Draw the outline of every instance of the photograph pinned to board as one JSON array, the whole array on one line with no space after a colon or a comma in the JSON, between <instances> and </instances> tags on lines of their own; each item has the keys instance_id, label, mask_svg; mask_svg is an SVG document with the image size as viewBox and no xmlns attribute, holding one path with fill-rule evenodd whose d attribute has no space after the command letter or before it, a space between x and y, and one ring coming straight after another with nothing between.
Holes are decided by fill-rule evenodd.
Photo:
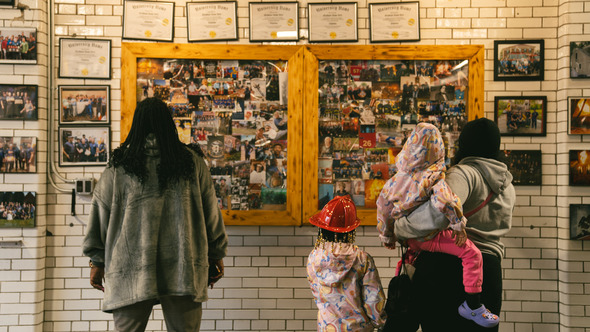
<instances>
[{"instance_id":1,"label":"photograph pinned to board","mask_svg":"<svg viewBox=\"0 0 590 332\"><path fill-rule=\"evenodd\" d=\"M237 13L237 1L223 2L190 2L186 3L187 11L188 37L188 42L221 41L238 40Z\"/></svg>"},{"instance_id":2,"label":"photograph pinned to board","mask_svg":"<svg viewBox=\"0 0 590 332\"><path fill-rule=\"evenodd\" d=\"M34 85L20 85L0 84L0 120L38 120L38 86Z\"/></svg>"},{"instance_id":3,"label":"photograph pinned to board","mask_svg":"<svg viewBox=\"0 0 590 332\"><path fill-rule=\"evenodd\" d=\"M590 98L580 97L568 97L568 134L590 134Z\"/></svg>"},{"instance_id":4,"label":"photograph pinned to board","mask_svg":"<svg viewBox=\"0 0 590 332\"><path fill-rule=\"evenodd\" d=\"M59 141L61 144L61 151L59 161L60 167L79 166L105 166L110 156L110 126L81 126L79 127L60 127L59 132Z\"/></svg>"},{"instance_id":5,"label":"photograph pinned to board","mask_svg":"<svg viewBox=\"0 0 590 332\"><path fill-rule=\"evenodd\" d=\"M36 173L37 171L36 165L37 153L37 137L8 137L0 137L0 173Z\"/></svg>"},{"instance_id":6,"label":"photograph pinned to board","mask_svg":"<svg viewBox=\"0 0 590 332\"><path fill-rule=\"evenodd\" d=\"M590 204L570 204L570 239L575 240L590 240Z\"/></svg>"},{"instance_id":7,"label":"photograph pinned to board","mask_svg":"<svg viewBox=\"0 0 590 332\"><path fill-rule=\"evenodd\" d=\"M59 67L58 74L59 78L105 79L111 79L111 40L60 38L59 43Z\"/></svg>"},{"instance_id":8,"label":"photograph pinned to board","mask_svg":"<svg viewBox=\"0 0 590 332\"><path fill-rule=\"evenodd\" d=\"M0 192L0 228L31 228L35 227L36 197L36 192Z\"/></svg>"},{"instance_id":9,"label":"photograph pinned to board","mask_svg":"<svg viewBox=\"0 0 590 332\"><path fill-rule=\"evenodd\" d=\"M174 33L174 2L136 1L124 0L123 23L123 39L143 40L154 41L173 41Z\"/></svg>"},{"instance_id":10,"label":"photograph pinned to board","mask_svg":"<svg viewBox=\"0 0 590 332\"><path fill-rule=\"evenodd\" d=\"M516 40L494 41L494 81L544 81L544 40Z\"/></svg>"},{"instance_id":11,"label":"photograph pinned to board","mask_svg":"<svg viewBox=\"0 0 590 332\"><path fill-rule=\"evenodd\" d=\"M22 27L16 28L10 27L0 27L0 40L3 45L0 52L0 64L37 64L37 32L35 28L30 28ZM0 6L2 6L3 2L0 2Z\"/></svg>"},{"instance_id":12,"label":"photograph pinned to board","mask_svg":"<svg viewBox=\"0 0 590 332\"><path fill-rule=\"evenodd\" d=\"M495 96L495 106L494 119L500 130L501 136L546 136L546 122L547 96Z\"/></svg>"},{"instance_id":13,"label":"photograph pinned to board","mask_svg":"<svg viewBox=\"0 0 590 332\"><path fill-rule=\"evenodd\" d=\"M570 78L590 78L590 41L581 41L579 42L570 42Z\"/></svg>"},{"instance_id":14,"label":"photograph pinned to board","mask_svg":"<svg viewBox=\"0 0 590 332\"><path fill-rule=\"evenodd\" d=\"M370 39L372 43L385 42L399 42L420 41L420 13L419 2L392 2L390 3L369 3L369 10L370 34Z\"/></svg>"},{"instance_id":15,"label":"photograph pinned to board","mask_svg":"<svg viewBox=\"0 0 590 332\"><path fill-rule=\"evenodd\" d=\"M96 86L70 85L62 85L58 87L58 97L60 102L59 121L60 124L108 124L110 121L110 86L106 85Z\"/></svg>"}]
</instances>

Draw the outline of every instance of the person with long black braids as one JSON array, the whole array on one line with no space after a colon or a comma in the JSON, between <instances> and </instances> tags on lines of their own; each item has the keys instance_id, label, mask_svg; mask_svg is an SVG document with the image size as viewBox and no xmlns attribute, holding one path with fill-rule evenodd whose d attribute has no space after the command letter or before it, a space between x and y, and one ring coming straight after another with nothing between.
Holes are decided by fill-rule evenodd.
<instances>
[{"instance_id":1,"label":"person with long black braids","mask_svg":"<svg viewBox=\"0 0 590 332\"><path fill-rule=\"evenodd\" d=\"M207 289L223 276L223 259L226 254L228 241L210 173L204 161L204 154L197 145L186 145L180 142L174 122L166 104L155 98L147 98L137 105L129 134L126 140L115 150L94 191L88 225L88 231L83 243L83 253L90 258L90 283L94 288L104 291L103 311L113 313L116 331L144 331L154 304L161 303L168 331L199 331L202 310L201 303L207 300Z\"/></svg>"}]
</instances>

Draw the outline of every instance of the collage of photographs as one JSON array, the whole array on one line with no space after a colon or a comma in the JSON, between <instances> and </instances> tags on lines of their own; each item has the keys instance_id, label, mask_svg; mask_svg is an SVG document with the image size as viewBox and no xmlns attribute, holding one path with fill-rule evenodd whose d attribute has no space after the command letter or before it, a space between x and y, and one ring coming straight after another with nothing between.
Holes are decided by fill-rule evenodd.
<instances>
[{"instance_id":1,"label":"collage of photographs","mask_svg":"<svg viewBox=\"0 0 590 332\"><path fill-rule=\"evenodd\" d=\"M284 210L286 206L287 146L287 92L288 74L286 61L199 60L142 58L137 60L137 102L149 97L156 97L166 102L174 118L180 139L185 143L197 143L205 153L214 182L219 204L222 209L241 210L261 209L266 210Z\"/></svg>"},{"instance_id":2,"label":"collage of photographs","mask_svg":"<svg viewBox=\"0 0 590 332\"><path fill-rule=\"evenodd\" d=\"M457 140L462 126L467 122L468 74L468 61L455 60L449 61L401 61L348 60L344 61L320 61L319 70L319 197L319 210L336 195L350 195L358 207L375 208L377 197L386 181L395 174L395 159L412 130L420 122L431 122L441 131L446 148L447 164L451 162L456 150Z\"/></svg>"}]
</instances>

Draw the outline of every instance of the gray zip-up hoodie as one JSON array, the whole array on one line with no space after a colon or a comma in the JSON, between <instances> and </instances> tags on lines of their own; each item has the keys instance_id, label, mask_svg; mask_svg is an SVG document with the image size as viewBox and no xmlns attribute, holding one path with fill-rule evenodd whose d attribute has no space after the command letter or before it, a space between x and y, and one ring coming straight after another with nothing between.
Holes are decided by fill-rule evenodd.
<instances>
[{"instance_id":1,"label":"gray zip-up hoodie","mask_svg":"<svg viewBox=\"0 0 590 332\"><path fill-rule=\"evenodd\" d=\"M512 184L512 177L505 164L492 159L476 157L468 157L461 160L459 164L449 169L446 175L446 180L451 189L461 200L464 213L477 208L487 197L491 190L494 194L489 202L477 212L468 218L466 229L469 238L483 253L494 254L500 258L504 256L504 246L499 239L511 229L512 214L516 197L514 188ZM448 219L437 209L432 207L430 203L424 203L408 216L398 219L394 224L394 232L399 239L416 238L421 238L431 234L435 230L447 229L449 223Z\"/></svg>"},{"instance_id":2,"label":"gray zip-up hoodie","mask_svg":"<svg viewBox=\"0 0 590 332\"><path fill-rule=\"evenodd\" d=\"M146 145L148 176L143 186L137 178L129 175L121 168L107 167L103 173L94 191L87 233L83 243L83 253L95 262L105 264L105 290L103 310L107 312L132 304L166 295L180 296L193 295L195 302L207 301L208 269L208 258L221 259L225 257L228 240L209 171L203 159L191 150L194 156L196 181L181 179L160 194L156 169L160 159L158 147L153 137L148 137Z\"/></svg>"}]
</instances>

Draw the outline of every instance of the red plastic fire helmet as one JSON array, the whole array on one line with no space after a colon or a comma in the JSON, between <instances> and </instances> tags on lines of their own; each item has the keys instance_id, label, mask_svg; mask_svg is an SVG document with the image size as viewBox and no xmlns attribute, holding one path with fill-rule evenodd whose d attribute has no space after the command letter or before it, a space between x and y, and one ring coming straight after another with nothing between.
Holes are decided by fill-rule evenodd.
<instances>
[{"instance_id":1,"label":"red plastic fire helmet","mask_svg":"<svg viewBox=\"0 0 590 332\"><path fill-rule=\"evenodd\" d=\"M320 228L339 233L344 233L349 232L357 228L360 224L361 220L357 218L356 207L354 203L348 195L343 196L337 196L327 203L322 210L310 218L310 223Z\"/></svg>"}]
</instances>

